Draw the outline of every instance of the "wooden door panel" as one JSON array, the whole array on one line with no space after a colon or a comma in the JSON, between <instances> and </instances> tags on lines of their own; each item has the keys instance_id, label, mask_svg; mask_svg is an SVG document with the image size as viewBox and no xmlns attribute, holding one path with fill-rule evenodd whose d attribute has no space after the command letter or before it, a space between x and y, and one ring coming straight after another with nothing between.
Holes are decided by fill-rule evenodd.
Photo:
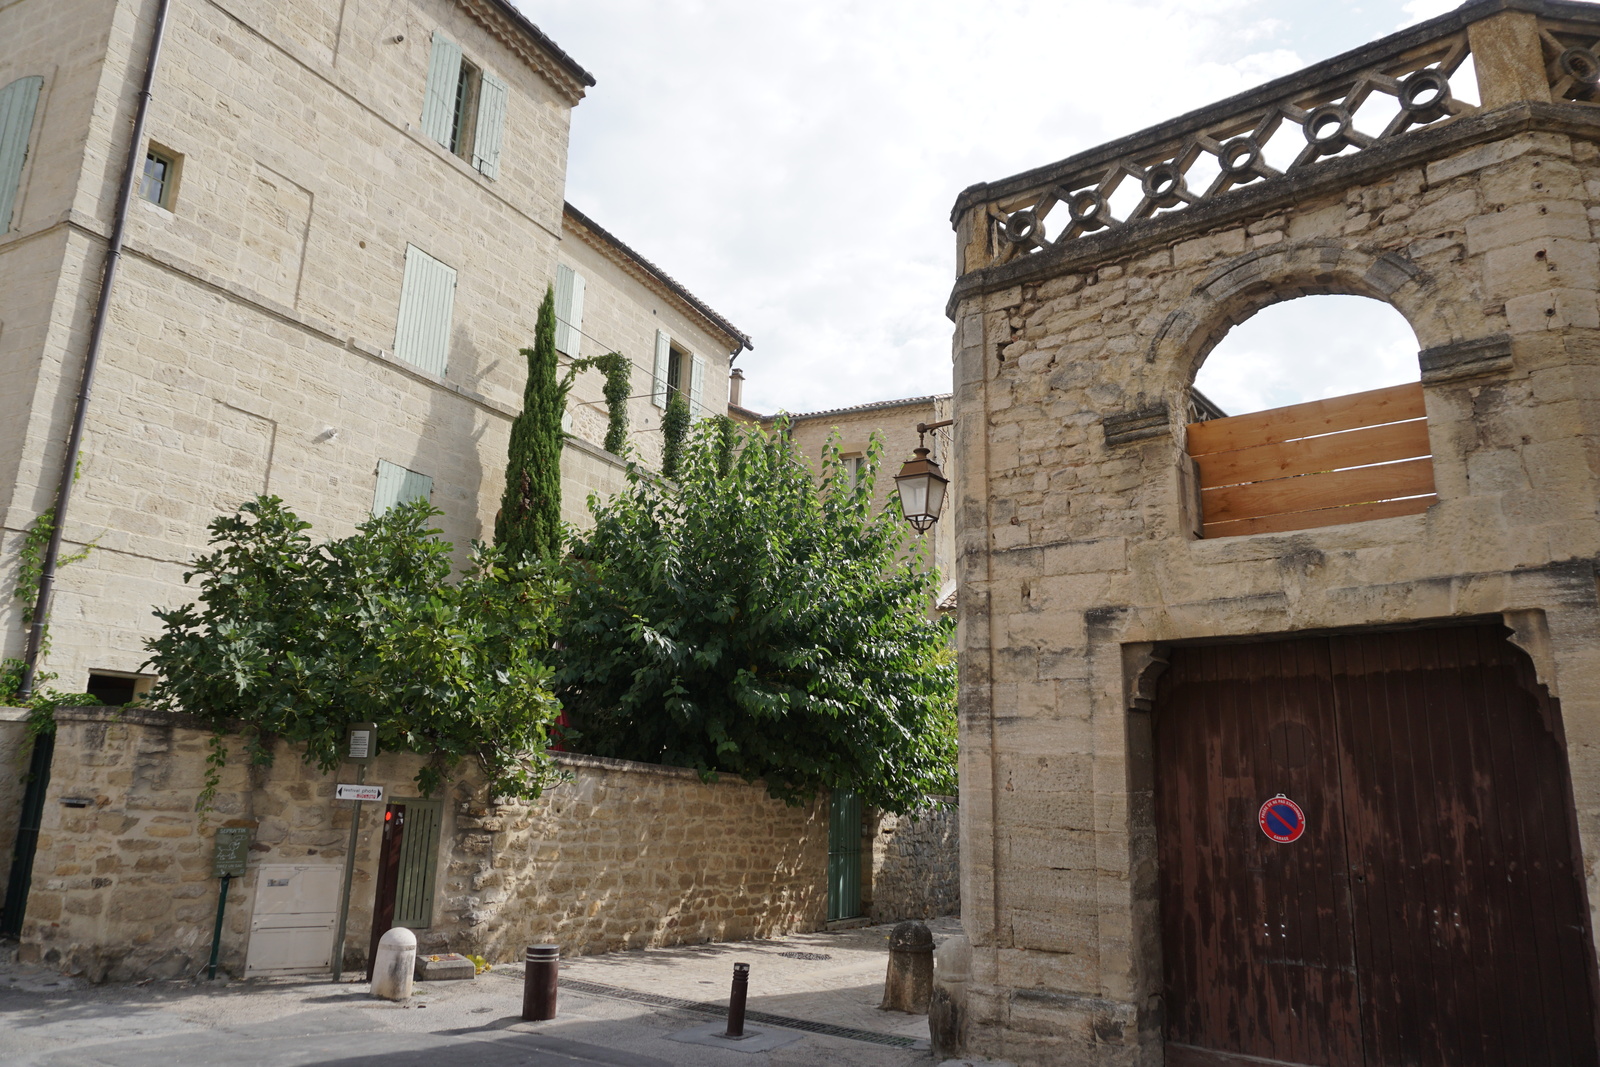
<instances>
[{"instance_id":1,"label":"wooden door panel","mask_svg":"<svg viewBox=\"0 0 1600 1067\"><path fill-rule=\"evenodd\" d=\"M1326 645L1304 641L1175 650L1162 684L1156 721L1158 834L1164 940L1186 950L1165 952L1170 1040L1175 1044L1279 1063L1331 1065L1359 1062L1358 993L1351 943L1351 918L1338 799L1337 751L1324 739L1333 736ZM1281 792L1306 810L1307 834L1293 845L1277 845L1262 834L1255 821L1261 804Z\"/></svg>"},{"instance_id":2,"label":"wooden door panel","mask_svg":"<svg viewBox=\"0 0 1600 1067\"><path fill-rule=\"evenodd\" d=\"M1499 626L1469 626L1174 649L1158 694L1155 719L1156 793L1170 1064L1266 1063L1427 1067L1509 1067L1532 1064L1596 1066L1595 968L1559 711ZM1281 792L1306 810L1306 834L1289 846L1271 842L1255 826L1259 804Z\"/></svg>"},{"instance_id":3,"label":"wooden door panel","mask_svg":"<svg viewBox=\"0 0 1600 1067\"><path fill-rule=\"evenodd\" d=\"M1568 775L1557 715L1522 656L1489 626L1341 637L1333 642L1335 688L1346 733L1345 801L1352 842L1352 868L1365 877L1357 885L1358 951L1366 991L1363 1014L1370 1062L1445 1066L1597 1063L1586 903L1575 869Z\"/></svg>"}]
</instances>

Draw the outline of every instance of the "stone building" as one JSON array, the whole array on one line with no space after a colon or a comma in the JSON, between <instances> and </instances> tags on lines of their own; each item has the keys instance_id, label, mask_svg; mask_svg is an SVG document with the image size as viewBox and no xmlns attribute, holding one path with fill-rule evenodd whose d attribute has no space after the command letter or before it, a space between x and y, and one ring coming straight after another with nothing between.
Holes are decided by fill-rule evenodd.
<instances>
[{"instance_id":1,"label":"stone building","mask_svg":"<svg viewBox=\"0 0 1600 1067\"><path fill-rule=\"evenodd\" d=\"M955 324L956 553L961 569L963 921L973 962L960 989L968 1049L1026 1064L1596 1064L1594 901L1600 841L1600 516L1600 261L1593 228L1600 215L1600 6L1539 0L1481 0L1251 91L1057 163L965 190L953 210L960 269L948 310ZM1319 292L1370 297L1397 308L1417 334L1417 383L1234 418L1195 422L1189 397L1196 370L1227 329L1272 303Z\"/></svg>"},{"instance_id":2,"label":"stone building","mask_svg":"<svg viewBox=\"0 0 1600 1067\"><path fill-rule=\"evenodd\" d=\"M338 536L394 500L429 495L446 538L461 546L489 534L500 501L509 425L520 408L537 307L548 285L558 289L562 349L569 357L621 350L635 368L630 414L638 456L655 463L668 374L706 410L721 411L730 359L749 339L678 283L563 201L570 116L594 78L504 0L414 0L382 5L293 0L170 0L142 144L128 144L160 0L95 0L70 6L22 0L0 12L0 556L17 561L25 533L54 502L127 158L140 169L86 418L63 554L94 548L58 574L46 667L60 687L120 703L149 680L136 678L154 606L182 603L184 564L205 548L207 521L261 491L279 495L322 536ZM563 474L565 518L585 522L587 494L620 485L622 462L603 451L602 376L591 370L576 381ZM0 658L23 655L22 603L5 598Z\"/></svg>"}]
</instances>

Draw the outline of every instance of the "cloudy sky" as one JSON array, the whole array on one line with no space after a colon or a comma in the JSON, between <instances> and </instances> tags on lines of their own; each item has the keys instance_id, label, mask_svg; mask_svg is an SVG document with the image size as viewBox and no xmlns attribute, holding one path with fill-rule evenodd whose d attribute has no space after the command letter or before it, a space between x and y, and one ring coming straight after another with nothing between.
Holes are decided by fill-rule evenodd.
<instances>
[{"instance_id":1,"label":"cloudy sky","mask_svg":"<svg viewBox=\"0 0 1600 1067\"><path fill-rule=\"evenodd\" d=\"M752 337L756 348L742 356L748 407L798 412L950 390L950 324L942 312L955 272L949 210L960 189L1070 155L1258 84L1456 6L1446 0L517 0L526 14L596 76L597 84L573 114L567 199L664 268ZM1235 330L1199 382L1232 412L1415 378L1415 340L1388 308L1351 298L1323 298L1325 309L1280 304ZM1324 349L1322 361L1283 358L1306 328L1307 315L1349 340Z\"/></svg>"}]
</instances>

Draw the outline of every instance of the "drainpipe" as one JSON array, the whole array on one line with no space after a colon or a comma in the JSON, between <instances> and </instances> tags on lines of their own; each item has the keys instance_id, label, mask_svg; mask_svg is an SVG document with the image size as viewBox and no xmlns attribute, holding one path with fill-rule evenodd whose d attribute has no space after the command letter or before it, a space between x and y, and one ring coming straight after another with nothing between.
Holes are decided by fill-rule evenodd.
<instances>
[{"instance_id":1,"label":"drainpipe","mask_svg":"<svg viewBox=\"0 0 1600 1067\"><path fill-rule=\"evenodd\" d=\"M144 142L144 131L170 0L157 0L155 22L137 107L103 272L102 284L92 322L90 336L54 506L54 523L43 561L25 655L25 668L19 691L21 699L31 696L44 638L56 571L93 383L108 319L108 310L121 257L126 221L135 186L143 170L139 165Z\"/></svg>"}]
</instances>

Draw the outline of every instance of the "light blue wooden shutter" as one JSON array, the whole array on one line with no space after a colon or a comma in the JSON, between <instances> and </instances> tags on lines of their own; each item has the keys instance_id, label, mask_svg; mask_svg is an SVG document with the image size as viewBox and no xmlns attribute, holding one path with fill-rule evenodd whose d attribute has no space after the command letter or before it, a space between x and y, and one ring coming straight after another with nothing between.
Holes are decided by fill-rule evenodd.
<instances>
[{"instance_id":1,"label":"light blue wooden shutter","mask_svg":"<svg viewBox=\"0 0 1600 1067\"><path fill-rule=\"evenodd\" d=\"M497 179L502 146L508 94L506 83L484 69L481 73L473 159L473 166L487 178Z\"/></svg>"},{"instance_id":2,"label":"light blue wooden shutter","mask_svg":"<svg viewBox=\"0 0 1600 1067\"><path fill-rule=\"evenodd\" d=\"M446 370L457 271L408 244L396 332L395 354L398 358L442 377Z\"/></svg>"},{"instance_id":3,"label":"light blue wooden shutter","mask_svg":"<svg viewBox=\"0 0 1600 1067\"><path fill-rule=\"evenodd\" d=\"M576 360L580 355L584 288L585 284L583 277L564 265L558 265L554 292L557 321L556 326L556 346L559 351Z\"/></svg>"},{"instance_id":4,"label":"light blue wooden shutter","mask_svg":"<svg viewBox=\"0 0 1600 1067\"><path fill-rule=\"evenodd\" d=\"M651 399L654 406L665 409L667 401L668 375L668 366L670 358L670 336L658 329L656 335L653 382Z\"/></svg>"},{"instance_id":5,"label":"light blue wooden shutter","mask_svg":"<svg viewBox=\"0 0 1600 1067\"><path fill-rule=\"evenodd\" d=\"M705 411L703 403L703 391L705 364L704 358L698 355L692 355L689 396L691 414L693 419L699 419L709 413Z\"/></svg>"},{"instance_id":6,"label":"light blue wooden shutter","mask_svg":"<svg viewBox=\"0 0 1600 1067\"><path fill-rule=\"evenodd\" d=\"M431 477L411 471L404 467L379 459L373 509L373 515L381 515L398 504L418 499L427 500L431 498L432 486Z\"/></svg>"},{"instance_id":7,"label":"light blue wooden shutter","mask_svg":"<svg viewBox=\"0 0 1600 1067\"><path fill-rule=\"evenodd\" d=\"M453 139L462 54L460 46L436 30L432 38L432 49L421 122L424 133L446 148L450 148Z\"/></svg>"},{"instance_id":8,"label":"light blue wooden shutter","mask_svg":"<svg viewBox=\"0 0 1600 1067\"><path fill-rule=\"evenodd\" d=\"M0 90L0 234L9 230L23 166L25 161L37 104L43 81L42 76L30 76L15 80Z\"/></svg>"}]
</instances>

